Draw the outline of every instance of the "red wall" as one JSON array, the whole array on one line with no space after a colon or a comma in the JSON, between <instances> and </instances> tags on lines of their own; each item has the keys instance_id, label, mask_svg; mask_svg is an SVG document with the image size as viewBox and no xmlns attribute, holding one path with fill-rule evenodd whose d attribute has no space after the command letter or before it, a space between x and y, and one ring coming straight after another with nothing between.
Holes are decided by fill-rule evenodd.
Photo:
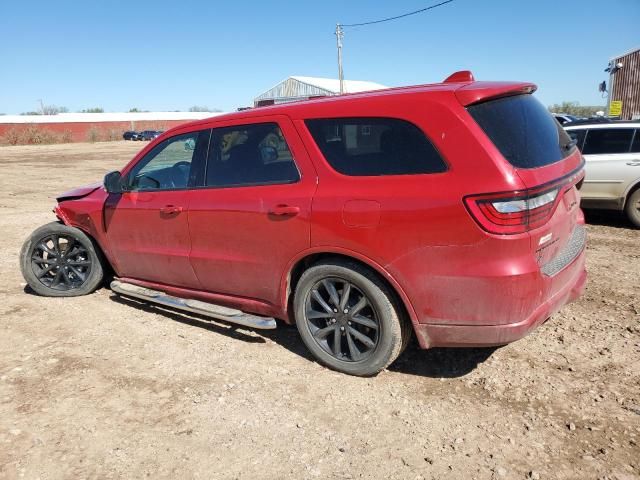
<instances>
[{"instance_id":1,"label":"red wall","mask_svg":"<svg viewBox=\"0 0 640 480\"><path fill-rule=\"evenodd\" d=\"M129 130L166 130L172 127L191 121L192 120L159 120L155 121L129 121L88 123L84 122L64 123L12 124L0 124L0 143L16 143L16 138L18 144L40 143L75 142L122 140L122 132ZM45 141L33 141L37 138L46 139Z\"/></svg>"}]
</instances>

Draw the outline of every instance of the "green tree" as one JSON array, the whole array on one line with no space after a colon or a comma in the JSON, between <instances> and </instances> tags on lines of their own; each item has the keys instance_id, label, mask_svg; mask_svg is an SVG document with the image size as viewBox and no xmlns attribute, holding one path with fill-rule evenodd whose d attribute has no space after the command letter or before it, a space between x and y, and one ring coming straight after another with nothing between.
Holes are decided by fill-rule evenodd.
<instances>
[{"instance_id":1,"label":"green tree","mask_svg":"<svg viewBox=\"0 0 640 480\"><path fill-rule=\"evenodd\" d=\"M81 113L104 113L104 109L100 107L93 107L95 108L90 108L82 110Z\"/></svg>"},{"instance_id":2,"label":"green tree","mask_svg":"<svg viewBox=\"0 0 640 480\"><path fill-rule=\"evenodd\" d=\"M560 104L554 104L548 107L549 111L553 113L562 113L575 116L582 117L589 117L594 116L597 111L604 111L606 106L581 106L579 102L569 101L565 101Z\"/></svg>"},{"instance_id":3,"label":"green tree","mask_svg":"<svg viewBox=\"0 0 640 480\"><path fill-rule=\"evenodd\" d=\"M61 107L54 105L48 105L42 104L41 108L42 110L41 114L44 115L56 115L60 113L67 113L68 109L65 107Z\"/></svg>"}]
</instances>

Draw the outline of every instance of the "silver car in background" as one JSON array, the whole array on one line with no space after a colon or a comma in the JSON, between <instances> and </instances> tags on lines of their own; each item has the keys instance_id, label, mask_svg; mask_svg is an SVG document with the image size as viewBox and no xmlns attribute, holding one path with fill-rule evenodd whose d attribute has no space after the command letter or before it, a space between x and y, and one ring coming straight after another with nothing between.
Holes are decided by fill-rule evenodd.
<instances>
[{"instance_id":1,"label":"silver car in background","mask_svg":"<svg viewBox=\"0 0 640 480\"><path fill-rule=\"evenodd\" d=\"M569 123L564 125L565 130L576 142L586 161L586 176L580 192L582 198L581 203L582 208L598 208L624 211L629 219L636 227L640 228L640 122L599 122L589 123L583 121L576 125Z\"/></svg>"}]
</instances>

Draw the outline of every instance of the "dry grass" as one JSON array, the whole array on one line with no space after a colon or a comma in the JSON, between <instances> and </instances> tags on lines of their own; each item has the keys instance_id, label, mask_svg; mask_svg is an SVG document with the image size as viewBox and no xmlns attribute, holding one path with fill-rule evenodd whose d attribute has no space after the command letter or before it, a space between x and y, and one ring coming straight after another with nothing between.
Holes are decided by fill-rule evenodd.
<instances>
[{"instance_id":1,"label":"dry grass","mask_svg":"<svg viewBox=\"0 0 640 480\"><path fill-rule=\"evenodd\" d=\"M2 143L13 145L37 145L46 144L61 143L63 136L58 135L50 130L38 127L32 124L28 124L25 128L19 129L14 127L7 131L4 136Z\"/></svg>"}]
</instances>

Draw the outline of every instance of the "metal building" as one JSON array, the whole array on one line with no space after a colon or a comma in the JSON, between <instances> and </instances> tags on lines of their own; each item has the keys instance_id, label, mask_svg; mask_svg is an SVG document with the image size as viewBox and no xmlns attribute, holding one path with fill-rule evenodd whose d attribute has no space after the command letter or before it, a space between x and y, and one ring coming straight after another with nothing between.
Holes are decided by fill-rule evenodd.
<instances>
[{"instance_id":1,"label":"metal building","mask_svg":"<svg viewBox=\"0 0 640 480\"><path fill-rule=\"evenodd\" d=\"M611 58L608 68L604 71L610 72L609 86L608 115L612 117L617 117L624 120L633 120L640 119L640 47Z\"/></svg>"},{"instance_id":2,"label":"metal building","mask_svg":"<svg viewBox=\"0 0 640 480\"><path fill-rule=\"evenodd\" d=\"M339 79L298 76L291 76L255 98L254 101L254 106L261 106L284 103L318 97L338 95L340 91ZM345 93L354 93L366 91L383 89L388 87L377 83L366 81L362 81L344 80L344 87Z\"/></svg>"},{"instance_id":3,"label":"metal building","mask_svg":"<svg viewBox=\"0 0 640 480\"><path fill-rule=\"evenodd\" d=\"M52 142L78 142L110 140L121 139L123 131L130 130L165 130L191 121L219 115L219 112L130 112L126 113L61 113L53 115L0 115L0 144L5 143L13 144L32 143L37 136L41 138L46 137Z\"/></svg>"}]
</instances>

